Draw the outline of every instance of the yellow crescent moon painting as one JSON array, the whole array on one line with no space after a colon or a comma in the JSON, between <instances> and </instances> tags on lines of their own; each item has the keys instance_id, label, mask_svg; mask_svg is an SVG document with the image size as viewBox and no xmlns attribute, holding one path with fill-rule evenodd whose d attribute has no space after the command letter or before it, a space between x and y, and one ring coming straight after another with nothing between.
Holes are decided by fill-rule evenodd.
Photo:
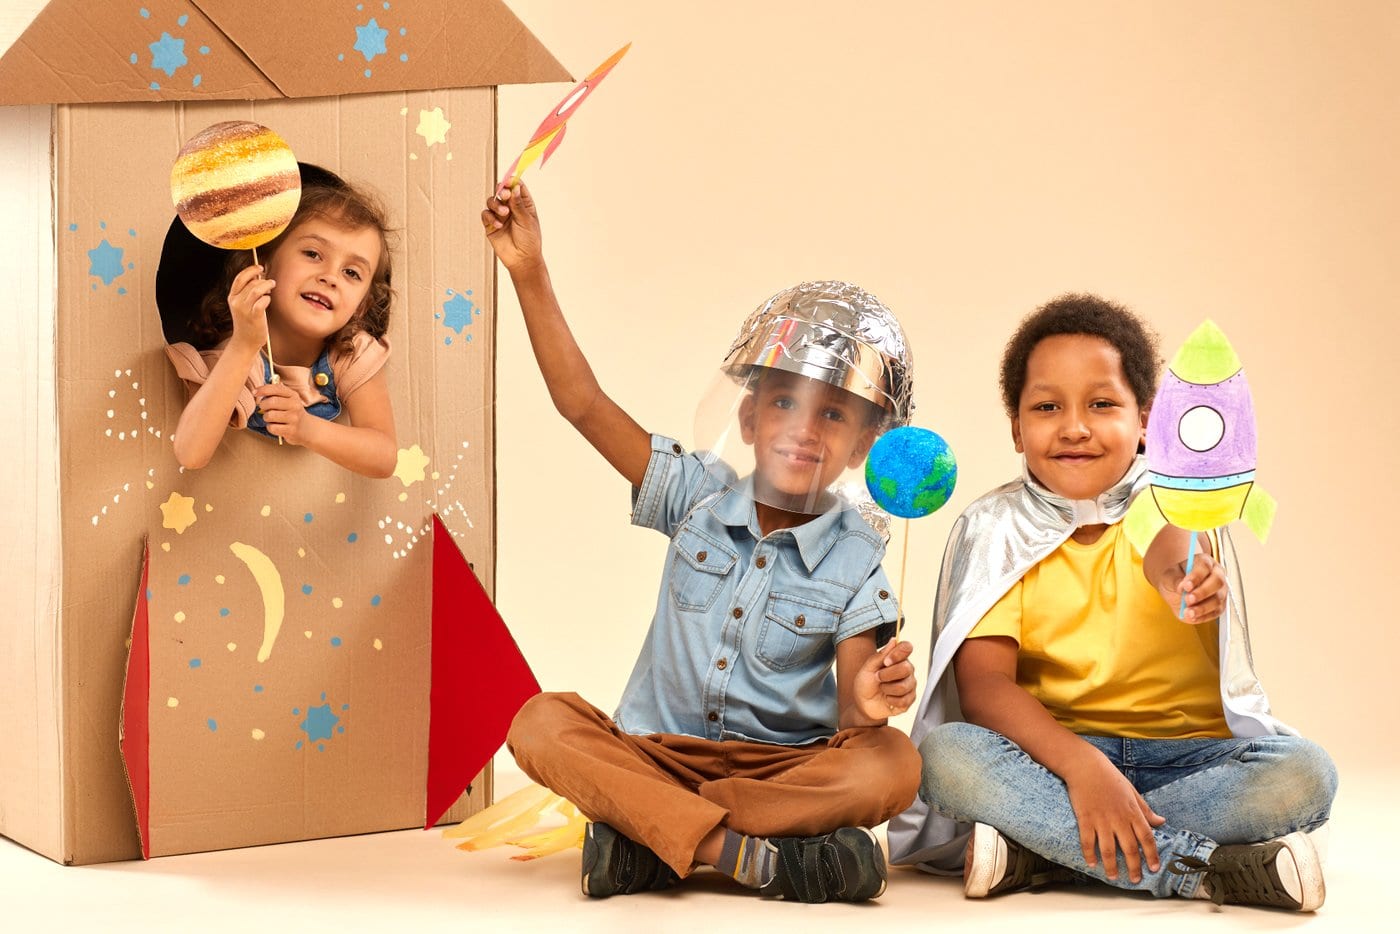
<instances>
[{"instance_id":1,"label":"yellow crescent moon painting","mask_svg":"<svg viewBox=\"0 0 1400 934\"><path fill-rule=\"evenodd\" d=\"M264 662L269 658L282 624L285 610L285 593L280 573L272 562L264 553L253 547L240 542L234 542L229 546L232 553L244 563L252 574L260 590L264 606L264 633L257 657L259 663Z\"/></svg>"}]
</instances>

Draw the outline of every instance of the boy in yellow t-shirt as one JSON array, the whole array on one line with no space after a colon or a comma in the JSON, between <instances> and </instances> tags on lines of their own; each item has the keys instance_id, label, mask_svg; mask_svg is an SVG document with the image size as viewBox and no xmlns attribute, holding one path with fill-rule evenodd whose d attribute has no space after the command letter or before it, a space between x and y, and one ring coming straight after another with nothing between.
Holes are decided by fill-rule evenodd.
<instances>
[{"instance_id":1,"label":"boy in yellow t-shirt","mask_svg":"<svg viewBox=\"0 0 1400 934\"><path fill-rule=\"evenodd\" d=\"M955 524L944 561L935 613L936 641L925 699L912 735L925 762L919 803L890 822L890 859L938 872L962 872L968 897L1000 894L1078 875L1132 890L1308 911L1321 906L1325 892L1319 858L1307 832L1326 823L1337 781L1328 754L1274 719L1251 665L1242 598L1227 533L1200 537L1200 554L1188 576L1185 563L1190 533L1164 525L1145 555L1137 554L1122 533L1121 518L1146 484L1142 444L1159 368L1155 340L1127 309L1093 296L1067 294L1025 319L1003 354L1001 385L1016 450L1024 455L1024 476L972 503Z\"/></svg>"}]
</instances>

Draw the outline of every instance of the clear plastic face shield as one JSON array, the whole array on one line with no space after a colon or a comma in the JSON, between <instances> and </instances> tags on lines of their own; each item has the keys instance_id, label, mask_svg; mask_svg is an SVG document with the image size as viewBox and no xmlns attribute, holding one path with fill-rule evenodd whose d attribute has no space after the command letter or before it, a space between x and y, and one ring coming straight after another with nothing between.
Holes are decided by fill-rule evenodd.
<instances>
[{"instance_id":1,"label":"clear plastic face shield","mask_svg":"<svg viewBox=\"0 0 1400 934\"><path fill-rule=\"evenodd\" d=\"M696 412L695 445L712 477L757 502L790 513L812 516L852 506L852 491L862 490L865 455L881 432L907 422L910 409L910 360L901 329L891 312L870 294L841 281L799 284L772 297L748 318Z\"/></svg>"}]
</instances>

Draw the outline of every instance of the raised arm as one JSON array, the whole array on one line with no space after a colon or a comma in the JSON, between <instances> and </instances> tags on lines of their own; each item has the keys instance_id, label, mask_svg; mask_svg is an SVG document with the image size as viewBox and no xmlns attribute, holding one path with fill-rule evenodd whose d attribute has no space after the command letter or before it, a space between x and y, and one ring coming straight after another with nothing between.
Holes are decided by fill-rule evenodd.
<instances>
[{"instance_id":1,"label":"raised arm","mask_svg":"<svg viewBox=\"0 0 1400 934\"><path fill-rule=\"evenodd\" d=\"M183 409L174 434L173 447L178 462L185 468L201 468L208 464L229 425L236 401L247 380L250 369L267 339L266 310L275 281L261 278L262 266L251 266L238 274L232 284L228 300L233 324L233 334L204 382Z\"/></svg>"},{"instance_id":2,"label":"raised arm","mask_svg":"<svg viewBox=\"0 0 1400 934\"><path fill-rule=\"evenodd\" d=\"M501 193L501 199L489 198L481 215L491 246L511 276L521 306L533 353L556 408L632 486L640 486L650 458L650 435L604 393L564 319L542 254L540 226L535 205L524 183Z\"/></svg>"}]
</instances>

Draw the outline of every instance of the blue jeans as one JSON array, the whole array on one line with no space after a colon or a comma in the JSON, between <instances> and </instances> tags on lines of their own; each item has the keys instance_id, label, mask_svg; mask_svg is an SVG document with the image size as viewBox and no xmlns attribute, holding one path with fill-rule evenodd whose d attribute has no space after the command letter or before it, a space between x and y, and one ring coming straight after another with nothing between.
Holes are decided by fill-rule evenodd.
<instances>
[{"instance_id":1,"label":"blue jeans","mask_svg":"<svg viewBox=\"0 0 1400 934\"><path fill-rule=\"evenodd\" d=\"M1153 873L1143 861L1141 882L1130 881L1122 854L1118 854L1117 880L1107 879L1102 862L1090 869L1079 845L1078 824L1064 782L1003 735L968 723L951 722L934 729L920 745L923 767L920 797L935 811L954 820L986 823L1019 844L1057 864L1120 888L1149 892L1157 896L1192 896L1200 882L1199 874L1173 874L1167 870L1173 859L1188 855L1207 861L1217 845L1262 842L1299 830L1310 831L1327 821L1337 782L1336 770L1326 752L1318 745L1296 736L1271 735L1252 738L1157 740L1081 736L1108 758L1167 823L1152 829L1162 868Z\"/></svg>"}]
</instances>

